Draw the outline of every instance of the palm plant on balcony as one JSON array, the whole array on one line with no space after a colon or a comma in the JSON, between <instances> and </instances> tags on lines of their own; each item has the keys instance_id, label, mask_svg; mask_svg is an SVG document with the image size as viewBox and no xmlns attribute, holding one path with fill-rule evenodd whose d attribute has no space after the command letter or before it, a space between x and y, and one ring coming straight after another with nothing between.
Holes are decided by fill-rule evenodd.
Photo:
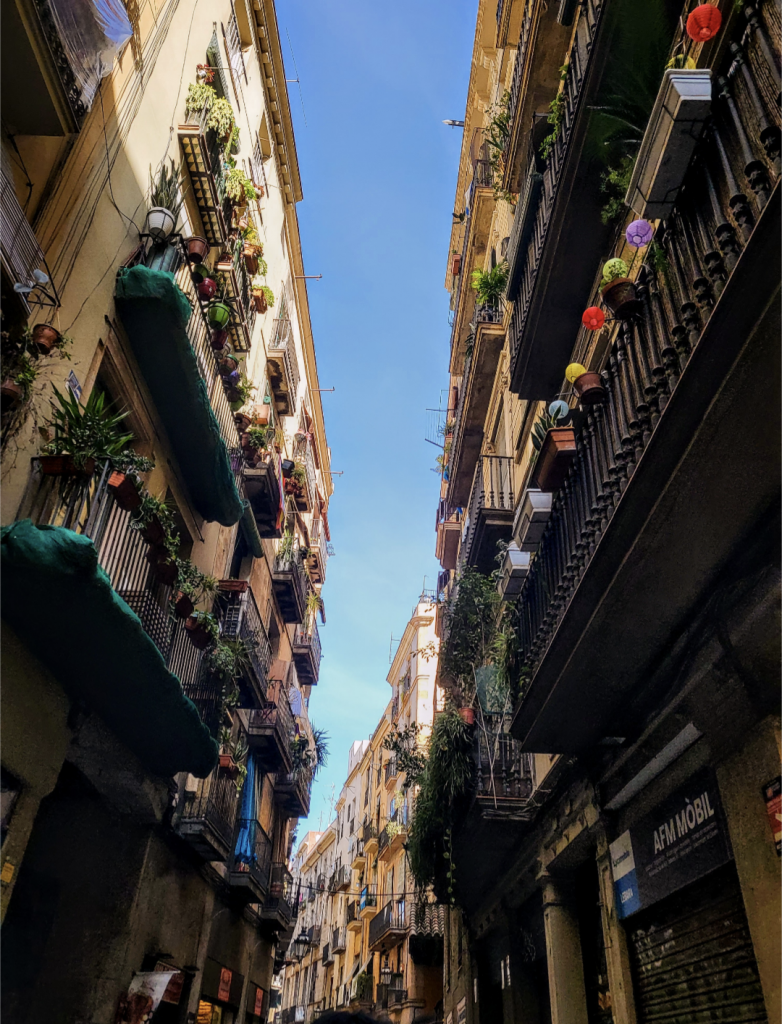
<instances>
[{"instance_id":1,"label":"palm plant on balcony","mask_svg":"<svg viewBox=\"0 0 782 1024\"><path fill-rule=\"evenodd\" d=\"M506 261L502 261L488 271L477 268L472 272L471 287L477 291L477 301L479 305L488 307L493 310L499 309L501 300L507 285L509 269Z\"/></svg>"}]
</instances>

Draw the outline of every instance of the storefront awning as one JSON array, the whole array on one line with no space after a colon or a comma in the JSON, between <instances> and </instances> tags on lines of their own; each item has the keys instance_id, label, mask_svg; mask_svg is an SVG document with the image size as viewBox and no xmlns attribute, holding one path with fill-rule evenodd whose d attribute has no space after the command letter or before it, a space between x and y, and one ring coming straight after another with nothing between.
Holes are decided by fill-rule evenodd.
<instances>
[{"instance_id":1,"label":"storefront awning","mask_svg":"<svg viewBox=\"0 0 782 1024\"><path fill-rule=\"evenodd\" d=\"M169 273L138 266L118 272L115 296L117 312L123 324L169 440L195 508L207 520L230 526L238 522L243 512L242 500L238 492L231 467L227 448L209 401L208 393L187 333L187 325L191 315L190 304Z\"/></svg>"},{"instance_id":2,"label":"storefront awning","mask_svg":"<svg viewBox=\"0 0 782 1024\"><path fill-rule=\"evenodd\" d=\"M169 671L157 647L145 632L139 618L113 589L99 563L96 549L91 539L60 527L36 526L28 519L0 529L0 552L2 568L2 617L73 699L81 701L98 714L149 771L167 777L183 770L205 778L217 764L217 747L191 701L184 696L178 678Z\"/></svg>"}]
</instances>

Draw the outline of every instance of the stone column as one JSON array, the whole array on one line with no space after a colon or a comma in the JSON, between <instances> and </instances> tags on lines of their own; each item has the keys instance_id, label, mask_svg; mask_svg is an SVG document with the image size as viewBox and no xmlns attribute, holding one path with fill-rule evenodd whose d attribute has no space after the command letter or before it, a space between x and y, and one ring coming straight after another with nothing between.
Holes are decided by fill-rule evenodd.
<instances>
[{"instance_id":1,"label":"stone column","mask_svg":"<svg viewBox=\"0 0 782 1024\"><path fill-rule=\"evenodd\" d=\"M597 861L601 902L603 910L602 920L608 978L614 1024L636 1024L636 1015L629 954L625 930L618 920L615 903L615 894L608 842L605 834L603 830L598 834Z\"/></svg>"},{"instance_id":2,"label":"stone column","mask_svg":"<svg viewBox=\"0 0 782 1024\"><path fill-rule=\"evenodd\" d=\"M779 1022L782 1018L782 995L779 967L782 956L779 922L780 884L780 860L776 852L762 787L779 775L780 740L778 721L770 716L754 730L746 745L717 768L717 776L728 827L769 1022Z\"/></svg>"},{"instance_id":3,"label":"stone column","mask_svg":"<svg viewBox=\"0 0 782 1024\"><path fill-rule=\"evenodd\" d=\"M578 920L568 897L567 888L560 879L543 876L543 891L544 918L552 1024L588 1024L583 965Z\"/></svg>"}]
</instances>

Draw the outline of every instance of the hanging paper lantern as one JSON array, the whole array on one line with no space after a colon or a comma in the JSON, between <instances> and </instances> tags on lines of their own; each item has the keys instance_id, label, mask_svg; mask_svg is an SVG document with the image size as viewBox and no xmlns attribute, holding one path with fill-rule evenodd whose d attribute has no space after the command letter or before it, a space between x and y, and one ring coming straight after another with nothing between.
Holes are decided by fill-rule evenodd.
<instances>
[{"instance_id":1,"label":"hanging paper lantern","mask_svg":"<svg viewBox=\"0 0 782 1024\"><path fill-rule=\"evenodd\" d=\"M568 382L572 384L578 377L587 372L586 368L580 364L576 363L572 363L565 369L565 376Z\"/></svg>"},{"instance_id":2,"label":"hanging paper lantern","mask_svg":"<svg viewBox=\"0 0 782 1024\"><path fill-rule=\"evenodd\" d=\"M636 248L640 248L648 245L652 238L654 233L654 228L649 222L643 219L633 221L627 228L625 235L628 244Z\"/></svg>"},{"instance_id":3,"label":"hanging paper lantern","mask_svg":"<svg viewBox=\"0 0 782 1024\"><path fill-rule=\"evenodd\" d=\"M708 3L696 7L690 14L687 20L686 29L688 36L696 42L704 42L713 38L718 32L721 26L722 16L718 8Z\"/></svg>"},{"instance_id":4,"label":"hanging paper lantern","mask_svg":"<svg viewBox=\"0 0 782 1024\"><path fill-rule=\"evenodd\" d=\"M582 322L589 330L594 331L600 330L603 326L605 322L605 315L603 311L600 307L594 306L589 308L582 314Z\"/></svg>"},{"instance_id":5,"label":"hanging paper lantern","mask_svg":"<svg viewBox=\"0 0 782 1024\"><path fill-rule=\"evenodd\" d=\"M548 408L548 412L552 419L557 421L564 420L570 413L570 409L567 403L564 400L560 399L552 402Z\"/></svg>"}]
</instances>

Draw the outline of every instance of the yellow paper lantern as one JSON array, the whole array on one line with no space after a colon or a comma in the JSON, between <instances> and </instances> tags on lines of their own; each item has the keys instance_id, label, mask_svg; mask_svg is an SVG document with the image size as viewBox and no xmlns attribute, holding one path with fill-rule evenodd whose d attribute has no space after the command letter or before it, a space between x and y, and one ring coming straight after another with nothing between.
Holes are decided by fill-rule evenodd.
<instances>
[{"instance_id":1,"label":"yellow paper lantern","mask_svg":"<svg viewBox=\"0 0 782 1024\"><path fill-rule=\"evenodd\" d=\"M582 375L587 372L586 368L580 364L576 363L572 363L565 369L565 376L568 382L572 384Z\"/></svg>"}]
</instances>

